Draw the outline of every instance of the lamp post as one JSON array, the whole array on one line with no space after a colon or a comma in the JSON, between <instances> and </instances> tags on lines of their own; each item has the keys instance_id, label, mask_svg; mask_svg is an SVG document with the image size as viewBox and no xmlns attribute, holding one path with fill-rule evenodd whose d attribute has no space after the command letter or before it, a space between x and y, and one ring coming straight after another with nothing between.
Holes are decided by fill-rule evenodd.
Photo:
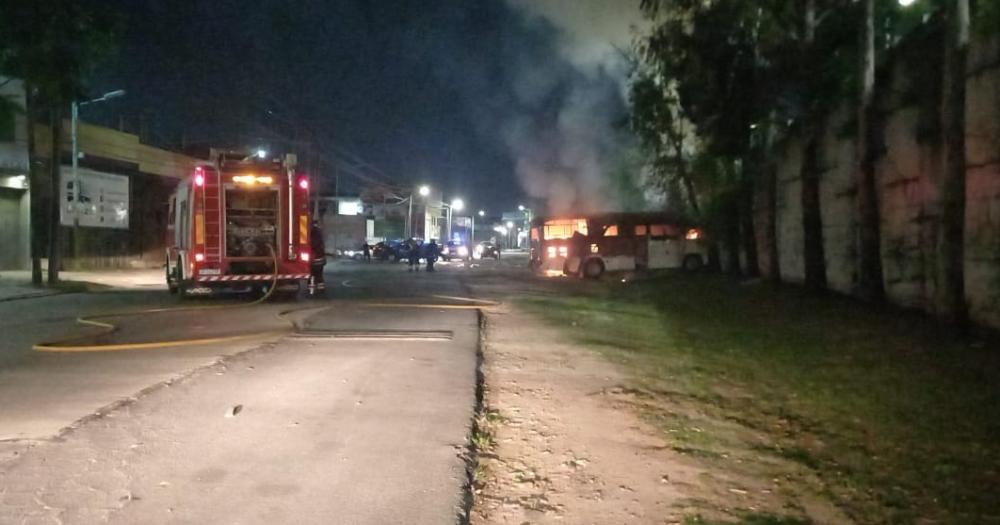
<instances>
[{"instance_id":1,"label":"lamp post","mask_svg":"<svg viewBox=\"0 0 1000 525\"><path fill-rule=\"evenodd\" d=\"M412 191L407 198L408 204L408 212L406 224L407 235L408 239L413 237L413 226L412 222L413 218L412 216L413 212L413 195ZM427 185L422 185L418 187L417 192L421 197L427 197L430 193L430 187Z\"/></svg>"},{"instance_id":2,"label":"lamp post","mask_svg":"<svg viewBox=\"0 0 1000 525\"><path fill-rule=\"evenodd\" d=\"M117 90L106 93L97 98L81 102L73 101L71 107L71 123L72 157L71 161L73 181L74 186L73 197L74 206L78 204L79 194L80 190L78 174L78 159L79 155L78 134L79 107L90 104L102 102L125 95L125 90Z\"/></svg>"},{"instance_id":3,"label":"lamp post","mask_svg":"<svg viewBox=\"0 0 1000 525\"><path fill-rule=\"evenodd\" d=\"M475 244L475 223L476 217L473 215L471 218L472 221L471 226L470 244ZM485 210L479 210L477 215L481 218L485 216Z\"/></svg>"},{"instance_id":4,"label":"lamp post","mask_svg":"<svg viewBox=\"0 0 1000 525\"><path fill-rule=\"evenodd\" d=\"M452 221L453 211L462 211L464 208L464 201L460 198L456 198L452 200L451 205L447 205L447 216L446 220L447 224L447 241L452 241Z\"/></svg>"},{"instance_id":5,"label":"lamp post","mask_svg":"<svg viewBox=\"0 0 1000 525\"><path fill-rule=\"evenodd\" d=\"M102 102L125 95L126 91L121 89L108 92L97 98L81 102L73 101L71 105L71 171L73 188L72 193L73 227L74 225L73 242L74 259L78 259L79 251L79 219L81 188L78 170L79 149L78 134L79 108L85 105ZM58 188L53 191L58 199Z\"/></svg>"}]
</instances>

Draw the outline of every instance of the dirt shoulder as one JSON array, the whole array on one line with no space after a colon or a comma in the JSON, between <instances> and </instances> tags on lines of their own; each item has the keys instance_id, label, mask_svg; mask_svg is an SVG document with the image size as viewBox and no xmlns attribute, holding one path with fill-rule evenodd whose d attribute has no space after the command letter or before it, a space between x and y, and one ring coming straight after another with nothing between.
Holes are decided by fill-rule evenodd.
<instances>
[{"instance_id":1,"label":"dirt shoulder","mask_svg":"<svg viewBox=\"0 0 1000 525\"><path fill-rule=\"evenodd\" d=\"M701 416L696 405L647 394L634 388L626 371L594 351L572 342L565 334L513 306L506 305L487 314L483 369L485 378L484 414L477 442L482 448L475 476L476 488L472 524L545 523L603 524L728 523L851 523L820 494L820 489L803 468L793 462L755 456L752 451L755 435L742 435L743 443L724 457L699 457L677 449L649 419L649 413L686 414L688 423Z\"/></svg>"}]
</instances>

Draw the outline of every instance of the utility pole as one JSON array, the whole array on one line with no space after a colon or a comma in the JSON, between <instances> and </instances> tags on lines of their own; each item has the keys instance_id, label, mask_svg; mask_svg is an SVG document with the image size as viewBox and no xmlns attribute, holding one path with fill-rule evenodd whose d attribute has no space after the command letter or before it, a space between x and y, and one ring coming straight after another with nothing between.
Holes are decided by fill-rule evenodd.
<instances>
[{"instance_id":1,"label":"utility pole","mask_svg":"<svg viewBox=\"0 0 1000 525\"><path fill-rule=\"evenodd\" d=\"M125 90L114 90L94 99L82 102L72 101L71 106L71 164L72 184L73 188L71 193L72 203L71 209L73 213L73 238L72 236L74 264L79 264L80 240L80 227L79 223L80 205L80 200L82 192L78 169L78 161L80 154L78 136L79 107L84 105L102 102L125 95ZM61 188L57 187L55 193L56 198L59 202L59 206L63 205L58 193Z\"/></svg>"}]
</instances>

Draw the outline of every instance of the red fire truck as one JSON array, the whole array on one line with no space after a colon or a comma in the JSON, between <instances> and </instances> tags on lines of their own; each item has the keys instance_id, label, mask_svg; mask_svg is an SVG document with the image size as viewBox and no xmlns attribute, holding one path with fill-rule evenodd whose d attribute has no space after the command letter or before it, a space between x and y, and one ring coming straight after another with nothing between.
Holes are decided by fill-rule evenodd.
<instances>
[{"instance_id":1,"label":"red fire truck","mask_svg":"<svg viewBox=\"0 0 1000 525\"><path fill-rule=\"evenodd\" d=\"M310 249L309 178L295 169L295 156L270 158L238 152L221 152L212 150L211 160L196 166L189 177L181 182L169 201L166 253L166 279L170 292L183 295L206 294L218 289L267 289L276 278L279 286L296 285L301 291L310 277Z\"/></svg>"}]
</instances>

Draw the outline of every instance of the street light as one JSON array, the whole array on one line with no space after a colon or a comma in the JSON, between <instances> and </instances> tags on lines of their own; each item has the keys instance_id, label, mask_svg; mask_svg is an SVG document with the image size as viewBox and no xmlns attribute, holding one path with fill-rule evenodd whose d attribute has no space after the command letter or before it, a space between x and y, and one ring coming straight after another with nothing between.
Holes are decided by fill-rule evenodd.
<instances>
[{"instance_id":1,"label":"street light","mask_svg":"<svg viewBox=\"0 0 1000 525\"><path fill-rule=\"evenodd\" d=\"M478 214L480 217L484 217L485 216L485 212L484 210L480 210L479 209Z\"/></svg>"},{"instance_id":2,"label":"street light","mask_svg":"<svg viewBox=\"0 0 1000 525\"><path fill-rule=\"evenodd\" d=\"M899 5L903 6L904 7L908 7L913 4L916 0L898 0Z\"/></svg>"},{"instance_id":3,"label":"street light","mask_svg":"<svg viewBox=\"0 0 1000 525\"><path fill-rule=\"evenodd\" d=\"M125 90L115 90L106 93L100 97L81 102L73 101L71 105L72 162L71 162L74 187L73 196L74 206L78 205L79 198L78 160L79 154L78 133L79 107L90 104L102 102L125 95Z\"/></svg>"},{"instance_id":4,"label":"street light","mask_svg":"<svg viewBox=\"0 0 1000 525\"><path fill-rule=\"evenodd\" d=\"M450 205L442 203L447 208L447 215L446 219L447 225L447 239L450 241L452 237L452 219L453 211L461 211L464 207L464 201L460 198L456 198L451 201Z\"/></svg>"},{"instance_id":5,"label":"street light","mask_svg":"<svg viewBox=\"0 0 1000 525\"><path fill-rule=\"evenodd\" d=\"M79 146L78 141L78 133L79 107L90 104L102 102L125 95L126 91L120 89L105 93L100 97L81 102L73 101L71 104L71 139L72 143L71 152L71 166L73 182L73 207L74 233L73 238L74 258L78 258L78 252L79 203L81 190L78 171ZM55 190L55 195L58 195L58 190Z\"/></svg>"},{"instance_id":6,"label":"street light","mask_svg":"<svg viewBox=\"0 0 1000 525\"><path fill-rule=\"evenodd\" d=\"M522 212L525 211L525 206L523 205L519 205L518 208L518 210Z\"/></svg>"},{"instance_id":7,"label":"street light","mask_svg":"<svg viewBox=\"0 0 1000 525\"><path fill-rule=\"evenodd\" d=\"M407 227L407 234L409 238L413 237L412 219L413 205L413 195L412 192L407 198L408 204ZM420 185L417 190L418 194L423 197L427 197L430 193L430 187L427 185Z\"/></svg>"}]
</instances>

